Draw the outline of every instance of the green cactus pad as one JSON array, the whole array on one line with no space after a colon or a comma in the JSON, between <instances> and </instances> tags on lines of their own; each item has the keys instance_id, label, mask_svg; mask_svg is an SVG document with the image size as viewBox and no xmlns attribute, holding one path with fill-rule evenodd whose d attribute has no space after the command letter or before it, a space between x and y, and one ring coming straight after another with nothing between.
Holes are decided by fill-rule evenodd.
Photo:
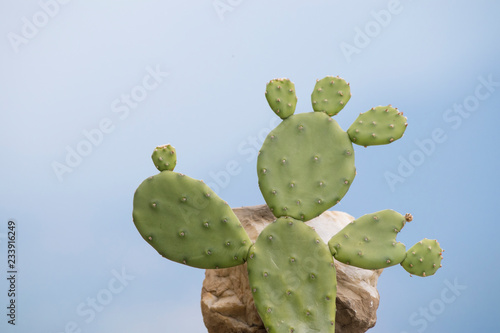
<instances>
[{"instance_id":1,"label":"green cactus pad","mask_svg":"<svg viewBox=\"0 0 500 333\"><path fill-rule=\"evenodd\" d=\"M156 167L160 171L173 171L176 165L177 160L176 159L176 151L174 147L169 144L165 145L156 147L152 155L153 161Z\"/></svg>"},{"instance_id":2,"label":"green cactus pad","mask_svg":"<svg viewBox=\"0 0 500 333\"><path fill-rule=\"evenodd\" d=\"M256 307L268 333L335 332L336 296L336 273L332 257L326 245L314 230L300 221L286 217L278 219L264 229L249 252L248 269L250 286Z\"/></svg>"},{"instance_id":3,"label":"green cactus pad","mask_svg":"<svg viewBox=\"0 0 500 333\"><path fill-rule=\"evenodd\" d=\"M347 264L366 269L377 269L389 267L400 263L405 259L406 251L404 244L396 241L396 237L407 221L411 221L411 215L404 216L392 210L385 210L374 213L365 215L355 220L331 238L328 244L331 252L335 259Z\"/></svg>"},{"instance_id":4,"label":"green cactus pad","mask_svg":"<svg viewBox=\"0 0 500 333\"><path fill-rule=\"evenodd\" d=\"M195 267L207 269L231 267L242 264L246 261L248 251L252 243L236 216L226 202L221 199L203 182L172 171L164 171L156 175L148 178L139 186L135 193L133 203L133 220L142 237L164 257L174 261Z\"/></svg>"},{"instance_id":5,"label":"green cactus pad","mask_svg":"<svg viewBox=\"0 0 500 333\"><path fill-rule=\"evenodd\" d=\"M266 98L271 108L280 118L284 119L290 116L294 113L296 107L297 101L294 84L288 79L274 79L269 82L266 87L266 93L265 91Z\"/></svg>"},{"instance_id":6,"label":"green cactus pad","mask_svg":"<svg viewBox=\"0 0 500 333\"><path fill-rule=\"evenodd\" d=\"M411 274L423 277L430 276L436 273L436 272L441 266L442 254L443 250L437 240L424 239L417 243L407 251L406 258L401 264L405 270Z\"/></svg>"},{"instance_id":7,"label":"green cactus pad","mask_svg":"<svg viewBox=\"0 0 500 333\"><path fill-rule=\"evenodd\" d=\"M330 116L336 115L347 103L351 97L350 86L345 80L339 77L328 76L320 80L317 80L314 90L311 95L311 100L314 111L324 112Z\"/></svg>"},{"instance_id":8,"label":"green cactus pad","mask_svg":"<svg viewBox=\"0 0 500 333\"><path fill-rule=\"evenodd\" d=\"M323 113L314 112L291 115L269 133L259 153L257 164L259 183L260 189L266 202L276 217L288 216L305 221L309 220L319 215L340 201L346 193L355 177L354 152L351 141L335 120Z\"/></svg>"},{"instance_id":9,"label":"green cactus pad","mask_svg":"<svg viewBox=\"0 0 500 333\"><path fill-rule=\"evenodd\" d=\"M387 106L380 106L373 108L366 112L360 114L356 120L347 131L353 143L364 146L379 145L388 144L402 137L407 127L407 118L395 108L389 105Z\"/></svg>"}]
</instances>

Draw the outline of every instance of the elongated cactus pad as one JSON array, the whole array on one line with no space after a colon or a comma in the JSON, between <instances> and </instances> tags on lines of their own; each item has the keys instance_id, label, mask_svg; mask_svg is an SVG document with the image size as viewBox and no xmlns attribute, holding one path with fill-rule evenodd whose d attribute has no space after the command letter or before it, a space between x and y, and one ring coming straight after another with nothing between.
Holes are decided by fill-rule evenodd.
<instances>
[{"instance_id":1,"label":"elongated cactus pad","mask_svg":"<svg viewBox=\"0 0 500 333\"><path fill-rule=\"evenodd\" d=\"M345 80L339 77L328 76L320 80L317 80L315 87L311 95L311 100L314 111L324 112L330 116L336 115L347 103L351 97L350 86Z\"/></svg>"},{"instance_id":2,"label":"elongated cactus pad","mask_svg":"<svg viewBox=\"0 0 500 333\"><path fill-rule=\"evenodd\" d=\"M356 120L347 131L353 143L364 146L388 144L402 137L407 127L407 118L395 108L389 105L390 106L381 106L375 107L364 113L361 113Z\"/></svg>"},{"instance_id":3,"label":"elongated cactus pad","mask_svg":"<svg viewBox=\"0 0 500 333\"><path fill-rule=\"evenodd\" d=\"M354 152L351 141L335 120L323 113L317 112L309 112L290 116L269 133L260 151L257 163L259 185L264 198L276 217L287 216L306 221L319 215L340 201L346 193L355 177Z\"/></svg>"},{"instance_id":4,"label":"elongated cactus pad","mask_svg":"<svg viewBox=\"0 0 500 333\"><path fill-rule=\"evenodd\" d=\"M256 307L268 333L335 332L336 290L336 273L332 257L326 245L314 230L300 221L290 218L278 218L275 222L266 227L259 236L256 242L249 252L248 266L249 280Z\"/></svg>"},{"instance_id":5,"label":"elongated cactus pad","mask_svg":"<svg viewBox=\"0 0 500 333\"><path fill-rule=\"evenodd\" d=\"M442 254L443 250L437 240L423 239L408 250L405 260L401 264L405 270L412 274L424 277L433 275L441 266Z\"/></svg>"},{"instance_id":6,"label":"elongated cactus pad","mask_svg":"<svg viewBox=\"0 0 500 333\"><path fill-rule=\"evenodd\" d=\"M163 171L156 175L148 178L136 190L133 203L133 220L142 237L164 257L174 261L198 268L222 268L236 266L245 262L251 245L251 241L235 215L227 203L221 199L203 182L172 171Z\"/></svg>"},{"instance_id":7,"label":"elongated cactus pad","mask_svg":"<svg viewBox=\"0 0 500 333\"><path fill-rule=\"evenodd\" d=\"M266 87L266 93L265 91L266 98L271 108L280 118L284 119L288 117L294 113L296 107L297 101L294 84L288 79L274 79L269 82Z\"/></svg>"},{"instance_id":8,"label":"elongated cactus pad","mask_svg":"<svg viewBox=\"0 0 500 333\"><path fill-rule=\"evenodd\" d=\"M355 220L331 238L328 244L331 252L335 259L347 264L366 269L377 269L389 267L400 263L405 259L406 251L404 244L396 241L396 237L405 224L408 218L392 210L384 210L374 213L365 215Z\"/></svg>"}]
</instances>

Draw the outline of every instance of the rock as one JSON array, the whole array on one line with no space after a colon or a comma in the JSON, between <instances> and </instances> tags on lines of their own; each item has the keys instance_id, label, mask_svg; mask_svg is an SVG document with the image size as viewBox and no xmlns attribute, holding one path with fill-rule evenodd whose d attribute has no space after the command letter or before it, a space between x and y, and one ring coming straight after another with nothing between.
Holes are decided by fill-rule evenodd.
<instances>
[{"instance_id":1,"label":"rock","mask_svg":"<svg viewBox=\"0 0 500 333\"><path fill-rule=\"evenodd\" d=\"M201 305L204 321L209 333L267 333L256 310L250 290L246 268L246 264L227 269L207 270L202 290ZM365 332L376 324L376 313L379 303L379 295L376 288L377 282L382 270L367 270L345 265L335 260L338 286L336 303L337 307L336 320L336 333L356 333ZM233 209L253 242L263 229L275 219L271 212L266 205ZM327 211L318 217L306 223L314 228L321 238L326 242L346 225L355 219L347 213Z\"/></svg>"}]
</instances>

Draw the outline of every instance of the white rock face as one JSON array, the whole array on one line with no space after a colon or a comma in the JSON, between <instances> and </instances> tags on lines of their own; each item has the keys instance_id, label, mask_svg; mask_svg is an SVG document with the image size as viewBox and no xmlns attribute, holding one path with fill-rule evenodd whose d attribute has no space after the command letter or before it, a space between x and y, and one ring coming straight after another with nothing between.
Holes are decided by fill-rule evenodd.
<instances>
[{"instance_id":1,"label":"white rock face","mask_svg":"<svg viewBox=\"0 0 500 333\"><path fill-rule=\"evenodd\" d=\"M206 270L206 276L203 283L201 304L204 321L209 333L266 333L262 322L256 310L250 290L245 264L233 268L214 270ZM379 295L376 288L377 282L382 270L367 270L345 265L335 260L335 266L337 270L337 296L336 333L356 333L365 332L376 324L376 313L379 303ZM253 242L263 229L275 219L266 205L233 209ZM328 211L306 223L315 229L325 243L335 234L355 218L346 213Z\"/></svg>"}]
</instances>

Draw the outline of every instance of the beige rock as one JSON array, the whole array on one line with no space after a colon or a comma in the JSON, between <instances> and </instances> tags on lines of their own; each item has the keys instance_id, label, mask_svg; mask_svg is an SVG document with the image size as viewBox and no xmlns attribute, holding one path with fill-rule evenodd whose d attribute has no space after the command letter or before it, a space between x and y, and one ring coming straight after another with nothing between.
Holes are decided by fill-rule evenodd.
<instances>
[{"instance_id":1,"label":"beige rock","mask_svg":"<svg viewBox=\"0 0 500 333\"><path fill-rule=\"evenodd\" d=\"M256 310L250 290L246 268L246 264L231 268L214 270L206 270L206 275L203 283L201 305L204 321L209 333L266 333L262 322ZM376 287L378 278L383 270L372 271L349 266L335 261L338 282L336 303L337 307L336 322L336 333L354 333L365 332L376 324L376 313L379 303L379 295ZM275 219L271 212L266 205L233 209L253 242L263 229ZM346 225L355 219L347 213L327 211L318 217L306 223L314 228L321 238L326 242Z\"/></svg>"}]
</instances>

